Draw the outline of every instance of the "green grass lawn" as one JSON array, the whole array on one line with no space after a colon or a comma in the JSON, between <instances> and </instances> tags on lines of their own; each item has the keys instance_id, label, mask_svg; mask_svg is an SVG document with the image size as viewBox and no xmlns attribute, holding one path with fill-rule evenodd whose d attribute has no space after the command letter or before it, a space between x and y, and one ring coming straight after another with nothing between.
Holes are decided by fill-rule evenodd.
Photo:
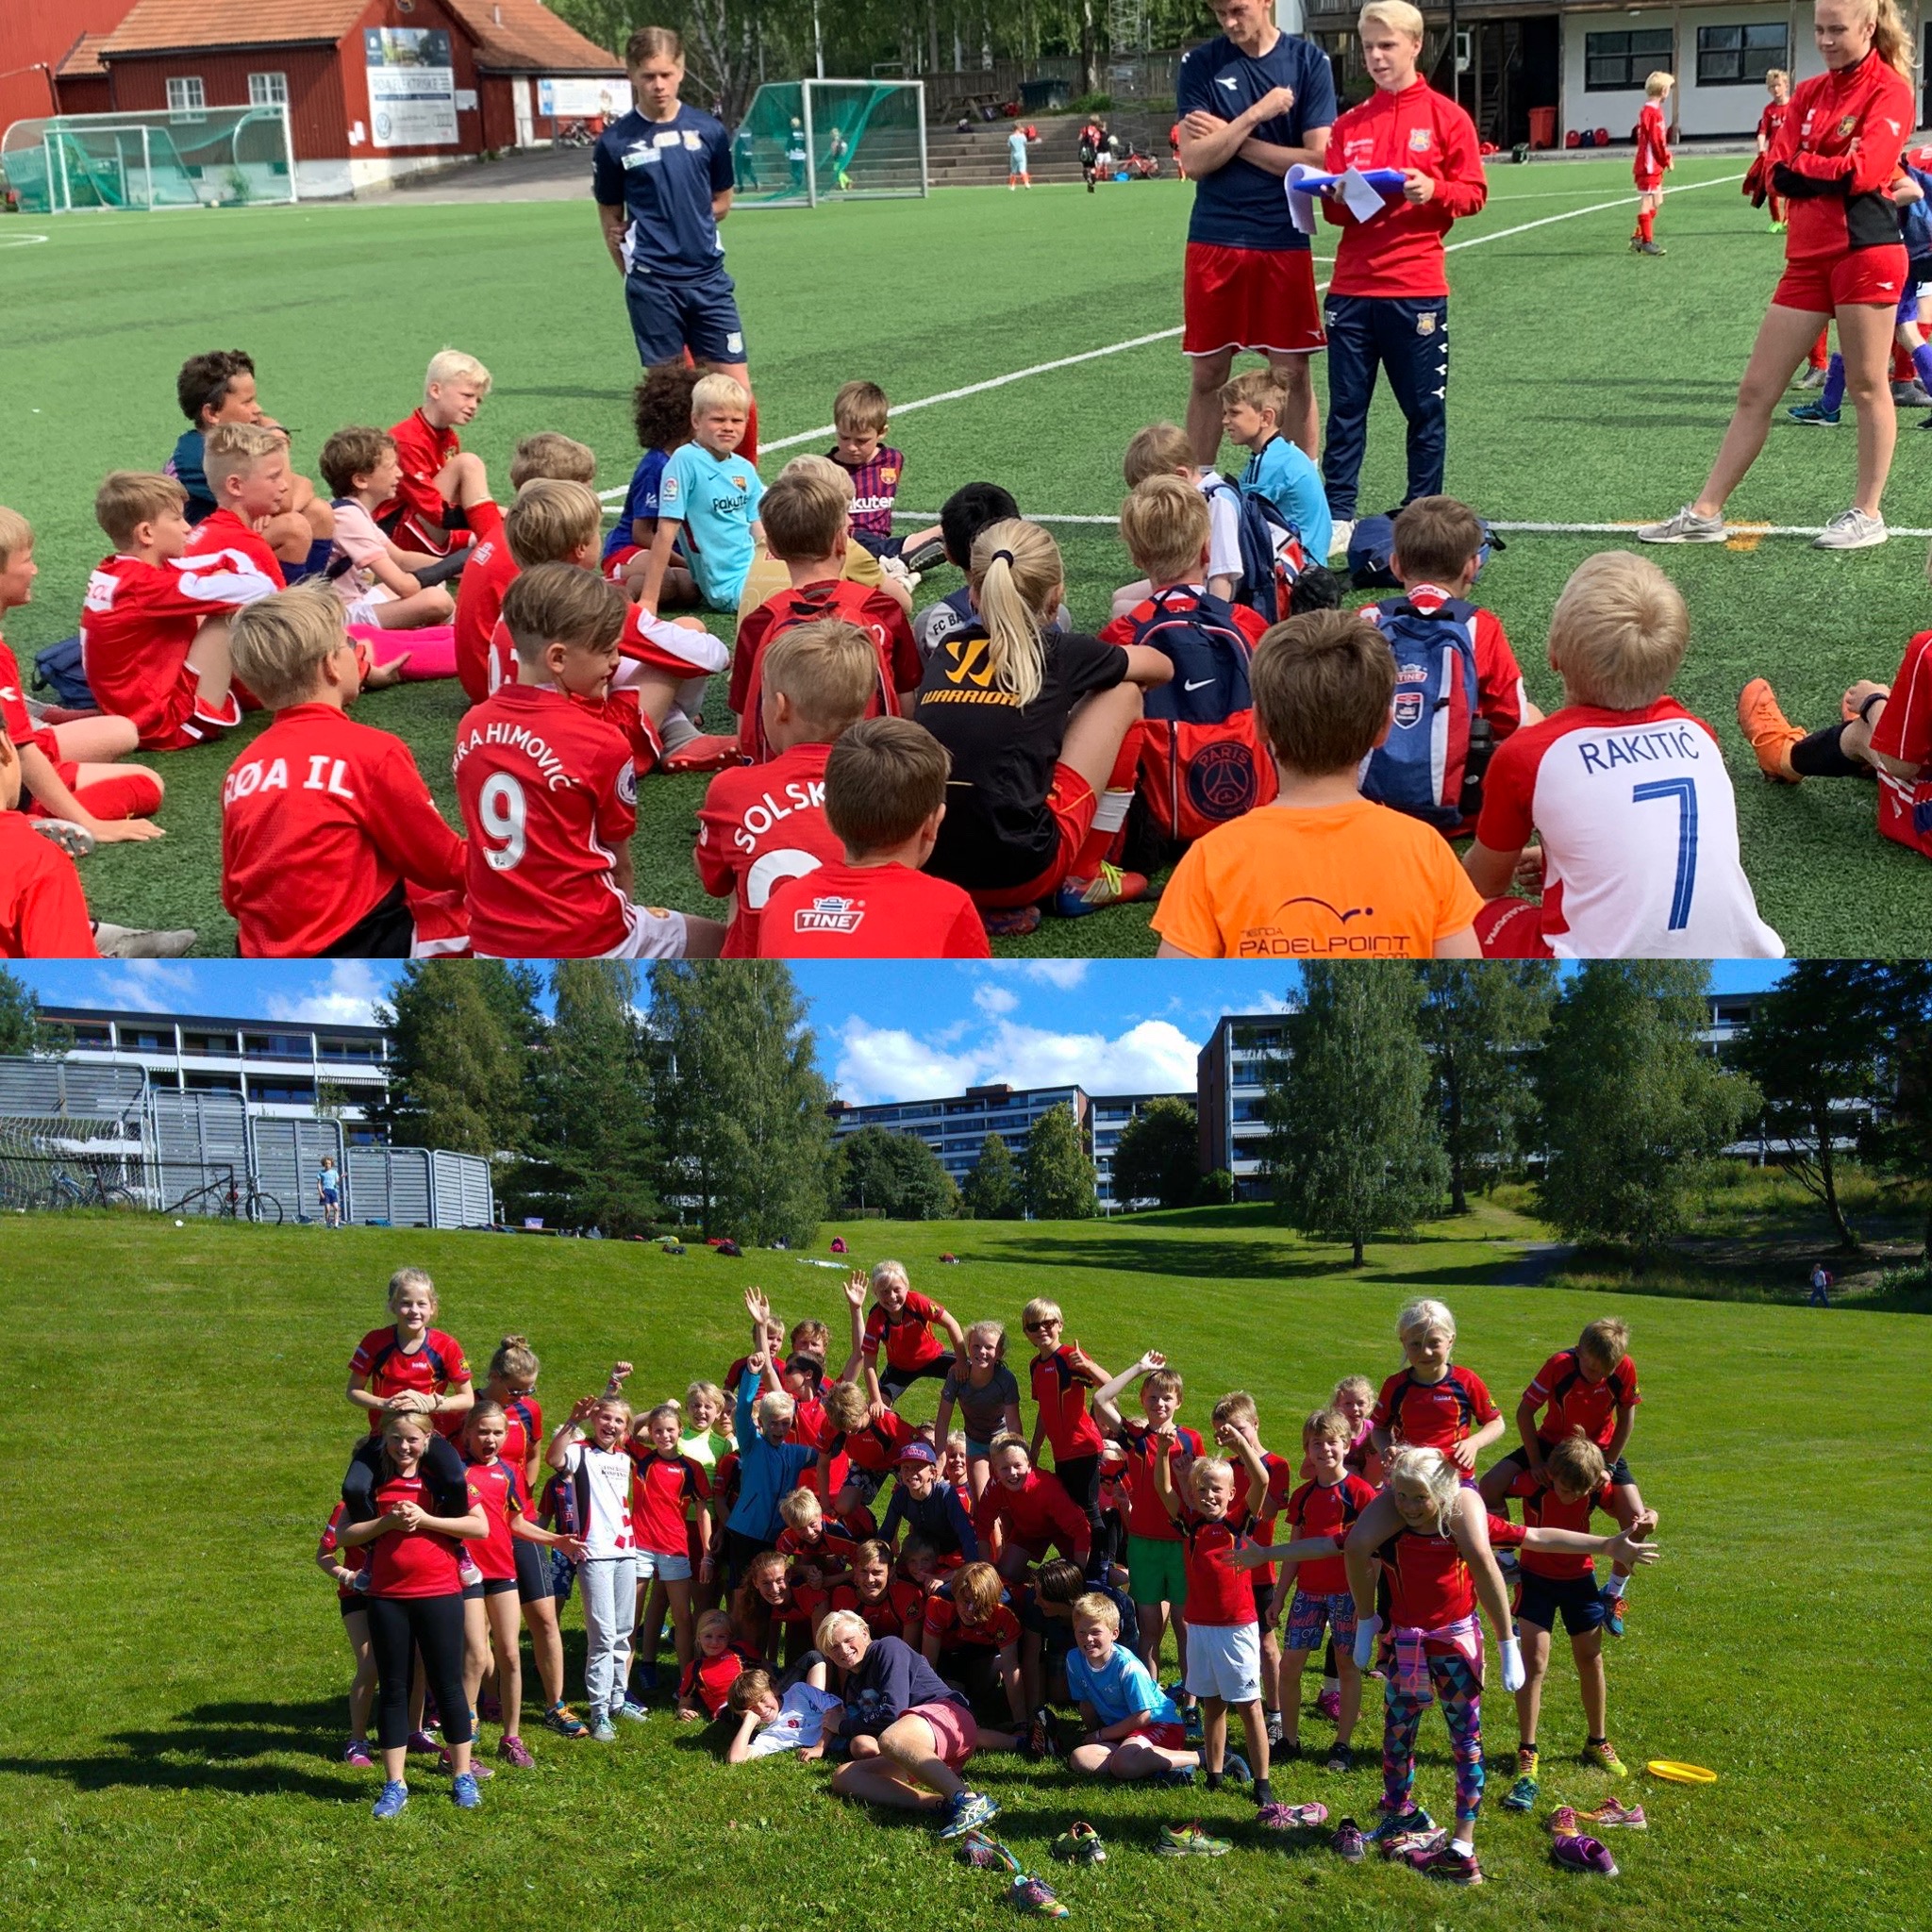
<instances>
[{"instance_id":1,"label":"green grass lawn","mask_svg":"<svg viewBox=\"0 0 1932 1932\"><path fill-rule=\"evenodd\" d=\"M497 384L469 439L500 479L520 435L558 427L598 449L603 487L622 486L634 460L625 402L635 365L619 293L588 203L427 206L405 204L86 218L0 225L0 236L46 231L46 244L0 248L0 295L8 314L0 499L31 514L41 534L39 601L8 626L20 656L75 629L87 570L106 547L91 518L92 491L109 467L158 465L181 426L172 401L175 370L192 351L238 342L257 356L266 405L293 427L304 462L345 421L393 422L414 403L428 353L455 341L491 365ZM1546 222L1455 256L1449 487L1497 520L1597 524L1663 515L1695 491L1727 418L1733 387L1777 271L1780 244L1725 180L1739 162L1705 157L1682 164L1665 214L1666 261L1628 256L1628 169L1620 161L1494 169L1491 208L1456 232L1461 242ZM950 191L930 200L741 213L726 226L768 441L824 425L841 381L870 375L904 403L1177 325L1187 190L1158 182L1098 193ZM1738 782L1745 859L1762 909L1793 953L1869 956L1921 946L1932 896L1924 864L1874 834L1872 795L1858 784L1765 787L1734 726L1735 693L1747 675L1769 672L1799 723L1822 722L1853 677L1889 675L1927 604L1915 541L1846 556L1814 555L1796 540L1744 538L1732 547L1657 553L1690 602L1694 641L1676 694L1718 727ZM929 511L961 481L998 478L1035 514L1111 518L1121 499L1120 453L1134 428L1183 408L1185 371L1171 339L897 417L891 432L909 458L904 506ZM166 756L168 841L99 853L84 873L97 912L123 923L197 925L205 951L229 951L233 930L219 904L217 797L234 744ZM1559 696L1541 652L1549 610L1569 572L1611 538L1542 533L1517 537L1480 587L1514 639L1532 693L1547 709ZM1853 436L1785 426L1732 507L1739 518L1816 525L1847 499ZM708 910L689 861L702 779L647 785L636 849L640 897ZM360 715L407 736L444 806L459 691L444 683L372 696ZM1110 526L1058 525L1075 618L1094 625L1129 566ZM1126 908L1074 923L1052 922L1015 952L1150 954L1145 908ZM1363 503L1394 503L1402 491L1400 419L1385 393L1377 407ZM1890 501L1898 524L1922 522L1932 443L1907 414Z\"/></svg>"},{"instance_id":2,"label":"green grass lawn","mask_svg":"<svg viewBox=\"0 0 1932 1932\"><path fill-rule=\"evenodd\" d=\"M555 1415L621 1354L639 1364L632 1390L653 1400L741 1353L742 1285L764 1284L786 1319L838 1309L837 1276L788 1256L669 1257L641 1247L451 1235L9 1216L0 1220L0 1352L9 1364L11 1452L0 1467L0 1580L10 1624L0 1762L0 1924L11 1927L378 1927L480 1914L515 1925L964 1927L1009 1923L996 1880L960 1868L917 1826L878 1826L823 1794L822 1774L783 1761L727 1773L663 1713L607 1749L532 1733L539 1768L497 1776L478 1815L459 1816L426 1772L398 1825L371 1824L372 1776L339 1765L348 1662L330 1590L308 1561L357 1428L341 1396L348 1350L379 1317L386 1275L406 1260L436 1273L446 1324L480 1361L503 1332L526 1331L545 1361L541 1395ZM1489 1885L1456 1899L1377 1861L1351 1870L1315 1844L1264 1842L1241 1797L1103 1790L1011 1759L985 1759L973 1774L1004 1807L997 1829L1035 1871L1069 1821L1091 1818L1114 1850L1108 1865L1058 1879L1078 1925L1596 1928L1609 1917L1666 1927L1879 1927L1920 1922L1925 1757L1913 1681L1932 1637L1932 1562L1906 1505L1932 1472L1921 1432L1923 1324L1907 1316L1624 1297L1645 1397L1631 1458L1661 1517L1665 1559L1635 1583L1630 1632L1611 1652L1612 1731L1626 1759L1690 1757L1720 1771L1716 1787L1689 1791L1633 1777L1653 1826L1614 1845L1624 1874L1607 1891L1551 1868L1542 1821L1486 1810L1479 1840ZM1461 1319L1459 1356L1509 1405L1532 1371L1605 1304L1563 1291L1501 1287L1535 1224L1488 1207L1409 1245L1374 1244L1362 1272L1240 1209L1082 1224L846 1226L858 1262L895 1253L962 1317L1016 1317L1026 1295L1056 1294L1078 1338L1110 1367L1162 1346L1188 1376L1187 1421L1232 1384L1251 1389L1277 1446L1343 1373L1391 1370L1395 1308L1418 1291L1444 1293ZM1566 1763L1582 1732L1568 1664L1557 1665L1547 1696L1545 1800L1596 1802L1607 1783ZM1368 1819L1380 1787L1373 1759L1348 1777L1284 1766L1276 1791ZM1237 1842L1228 1859L1174 1866L1150 1855L1157 1826L1198 1812ZM1445 1735L1427 1719L1417 1790L1434 1807L1449 1793ZM1506 1787L1514 1713L1498 1691L1487 1716L1494 1797ZM581 1624L566 1615L575 1687Z\"/></svg>"}]
</instances>

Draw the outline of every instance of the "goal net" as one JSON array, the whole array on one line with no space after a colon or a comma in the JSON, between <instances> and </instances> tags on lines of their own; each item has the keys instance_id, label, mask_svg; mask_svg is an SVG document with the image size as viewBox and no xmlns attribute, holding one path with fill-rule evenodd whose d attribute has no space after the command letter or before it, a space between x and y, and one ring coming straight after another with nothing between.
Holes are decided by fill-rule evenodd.
<instances>
[{"instance_id":1,"label":"goal net","mask_svg":"<svg viewBox=\"0 0 1932 1932\"><path fill-rule=\"evenodd\" d=\"M208 108L188 110L157 110L38 118L13 123L0 139L0 167L26 214L50 214L94 208L144 211L163 208L293 202L296 196L290 131L282 108Z\"/></svg>"},{"instance_id":2,"label":"goal net","mask_svg":"<svg viewBox=\"0 0 1932 1932\"><path fill-rule=\"evenodd\" d=\"M928 192L924 87L917 81L809 80L764 84L758 89L736 132L733 147L739 202L762 206L815 206L825 200L923 196Z\"/></svg>"}]
</instances>

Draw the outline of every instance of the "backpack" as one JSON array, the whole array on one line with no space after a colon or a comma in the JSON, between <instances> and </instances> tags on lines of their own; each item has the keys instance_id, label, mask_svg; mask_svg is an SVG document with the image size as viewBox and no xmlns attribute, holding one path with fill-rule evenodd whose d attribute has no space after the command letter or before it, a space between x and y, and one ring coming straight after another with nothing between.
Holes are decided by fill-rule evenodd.
<instances>
[{"instance_id":1,"label":"backpack","mask_svg":"<svg viewBox=\"0 0 1932 1932\"><path fill-rule=\"evenodd\" d=\"M35 689L51 691L61 708L92 711L99 708L85 675L80 637L76 634L41 650L35 657Z\"/></svg>"},{"instance_id":2,"label":"backpack","mask_svg":"<svg viewBox=\"0 0 1932 1932\"><path fill-rule=\"evenodd\" d=\"M1237 509L1241 575L1232 601L1256 611L1270 625L1289 617L1291 591L1307 564L1299 530L1265 495L1241 491L1233 479L1223 476L1210 483L1208 493L1224 489L1234 491Z\"/></svg>"},{"instance_id":3,"label":"backpack","mask_svg":"<svg viewBox=\"0 0 1932 1932\"><path fill-rule=\"evenodd\" d=\"M1394 654L1397 672L1390 736L1366 760L1361 786L1363 795L1452 833L1479 808L1481 779L1494 743L1490 725L1479 712L1473 605L1453 599L1425 613L1400 596L1383 601L1362 613L1382 631Z\"/></svg>"},{"instance_id":4,"label":"backpack","mask_svg":"<svg viewBox=\"0 0 1932 1932\"><path fill-rule=\"evenodd\" d=\"M1350 580L1357 589L1401 588L1391 567L1394 549L1393 516L1376 515L1357 519L1351 535L1346 557ZM1484 536L1477 556L1476 579L1493 553L1500 553L1508 546L1485 520L1479 519Z\"/></svg>"},{"instance_id":5,"label":"backpack","mask_svg":"<svg viewBox=\"0 0 1932 1932\"><path fill-rule=\"evenodd\" d=\"M1155 830L1164 839L1186 841L1274 798L1277 785L1272 761L1261 745L1255 720L1249 673L1252 645L1228 604L1209 593L1174 588L1140 604L1129 616L1130 644L1160 651L1175 667L1172 681L1146 691L1138 789Z\"/></svg>"}]
</instances>

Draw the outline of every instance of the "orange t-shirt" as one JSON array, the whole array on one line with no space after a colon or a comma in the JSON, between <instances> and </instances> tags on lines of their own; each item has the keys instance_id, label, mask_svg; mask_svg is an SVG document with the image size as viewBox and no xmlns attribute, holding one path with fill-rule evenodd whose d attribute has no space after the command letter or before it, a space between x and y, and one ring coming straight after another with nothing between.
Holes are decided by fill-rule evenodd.
<instances>
[{"instance_id":1,"label":"orange t-shirt","mask_svg":"<svg viewBox=\"0 0 1932 1932\"><path fill-rule=\"evenodd\" d=\"M1430 958L1439 941L1470 927L1483 904L1446 841L1430 826L1380 805L1358 798L1342 805L1311 809L1274 806L1260 808L1206 833L1178 861L1152 922L1154 930L1181 952L1196 958Z\"/></svg>"}]
</instances>

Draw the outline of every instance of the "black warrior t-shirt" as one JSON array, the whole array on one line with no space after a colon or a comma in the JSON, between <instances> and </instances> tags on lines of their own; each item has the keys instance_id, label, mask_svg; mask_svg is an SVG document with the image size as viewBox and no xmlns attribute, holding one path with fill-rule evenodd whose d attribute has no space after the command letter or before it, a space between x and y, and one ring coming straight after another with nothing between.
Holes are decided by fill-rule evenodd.
<instances>
[{"instance_id":1,"label":"black warrior t-shirt","mask_svg":"<svg viewBox=\"0 0 1932 1932\"><path fill-rule=\"evenodd\" d=\"M945 637L929 656L912 716L947 748L952 763L946 811L927 871L970 890L997 890L1023 885L1043 873L1055 858L1059 831L1045 803L1070 713L1084 697L1120 684L1128 663L1124 650L1083 633L1046 633L1041 691L1024 708L992 682L985 630L975 623Z\"/></svg>"}]
</instances>

